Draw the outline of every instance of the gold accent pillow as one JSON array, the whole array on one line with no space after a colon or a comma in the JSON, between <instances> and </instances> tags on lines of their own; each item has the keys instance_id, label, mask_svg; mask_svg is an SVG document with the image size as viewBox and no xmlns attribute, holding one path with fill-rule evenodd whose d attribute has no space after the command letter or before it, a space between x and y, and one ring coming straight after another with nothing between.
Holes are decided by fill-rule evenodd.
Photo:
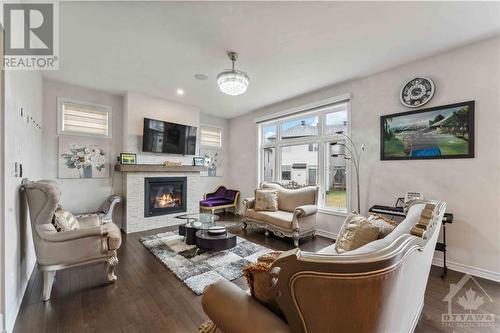
<instances>
[{"instance_id":1,"label":"gold accent pillow","mask_svg":"<svg viewBox=\"0 0 500 333\"><path fill-rule=\"evenodd\" d=\"M347 217L341 228L335 244L336 253L342 253L354 250L377 239L380 231L379 227L373 224L366 218L358 214L350 213Z\"/></svg>"},{"instance_id":2,"label":"gold accent pillow","mask_svg":"<svg viewBox=\"0 0 500 333\"><path fill-rule=\"evenodd\" d=\"M393 220L378 214L373 213L372 212L368 218L368 219L372 224L378 226L379 228L379 233L378 238L380 239L385 237L395 229L397 225L397 223Z\"/></svg>"},{"instance_id":3,"label":"gold accent pillow","mask_svg":"<svg viewBox=\"0 0 500 333\"><path fill-rule=\"evenodd\" d=\"M54 216L52 220L52 223L58 232L68 231L73 230L79 230L79 223L77 219L70 212L59 206L54 213Z\"/></svg>"},{"instance_id":4,"label":"gold accent pillow","mask_svg":"<svg viewBox=\"0 0 500 333\"><path fill-rule=\"evenodd\" d=\"M257 262L246 265L243 269L243 274L247 281L252 296L261 303L267 307L276 314L281 315L280 309L269 289L268 276L269 278L269 272L273 263L279 256L282 252L276 251L265 254L258 258Z\"/></svg>"},{"instance_id":5,"label":"gold accent pillow","mask_svg":"<svg viewBox=\"0 0 500 333\"><path fill-rule=\"evenodd\" d=\"M276 190L261 189L257 189L255 192L255 211L278 211L278 194Z\"/></svg>"}]
</instances>

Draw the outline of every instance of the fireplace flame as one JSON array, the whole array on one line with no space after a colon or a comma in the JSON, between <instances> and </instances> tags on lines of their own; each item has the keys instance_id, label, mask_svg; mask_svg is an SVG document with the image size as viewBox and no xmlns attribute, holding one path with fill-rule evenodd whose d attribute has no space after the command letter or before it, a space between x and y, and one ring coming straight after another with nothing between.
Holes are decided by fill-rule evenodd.
<instances>
[{"instance_id":1,"label":"fireplace flame","mask_svg":"<svg viewBox=\"0 0 500 333\"><path fill-rule=\"evenodd\" d=\"M173 207L179 204L180 200L173 197L169 194L162 194L161 196L156 199L156 208L160 208Z\"/></svg>"}]
</instances>

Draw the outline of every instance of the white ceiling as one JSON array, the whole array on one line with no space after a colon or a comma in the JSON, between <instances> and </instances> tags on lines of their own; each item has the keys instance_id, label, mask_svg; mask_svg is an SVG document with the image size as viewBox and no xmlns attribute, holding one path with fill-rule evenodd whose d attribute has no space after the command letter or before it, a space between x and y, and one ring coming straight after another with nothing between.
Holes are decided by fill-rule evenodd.
<instances>
[{"instance_id":1,"label":"white ceiling","mask_svg":"<svg viewBox=\"0 0 500 333\"><path fill-rule=\"evenodd\" d=\"M44 72L44 77L92 88L123 94L127 91L134 91L198 106L204 112L227 118L231 118L264 106L335 83L381 71L422 57L500 33L499 2L229 2L60 2L60 70ZM217 73L231 65L225 53L231 50L241 53L236 67L247 72L251 80L246 94L234 97L225 95L218 90L215 80ZM208 74L209 80L199 81L193 77L197 73ZM185 90L183 97L176 94L178 87Z\"/></svg>"}]
</instances>

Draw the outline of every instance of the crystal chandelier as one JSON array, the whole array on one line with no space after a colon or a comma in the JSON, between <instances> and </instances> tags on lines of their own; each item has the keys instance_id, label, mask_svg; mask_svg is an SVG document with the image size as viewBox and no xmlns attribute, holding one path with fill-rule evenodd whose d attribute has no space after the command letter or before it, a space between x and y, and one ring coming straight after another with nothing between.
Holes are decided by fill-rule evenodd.
<instances>
[{"instance_id":1,"label":"crystal chandelier","mask_svg":"<svg viewBox=\"0 0 500 333\"><path fill-rule=\"evenodd\" d=\"M249 78L245 72L239 71L234 69L234 64L237 59L238 55L236 52L229 52L228 55L232 63L232 69L221 72L217 77L217 82L221 91L226 94L233 96L241 95L246 91L249 84Z\"/></svg>"}]
</instances>

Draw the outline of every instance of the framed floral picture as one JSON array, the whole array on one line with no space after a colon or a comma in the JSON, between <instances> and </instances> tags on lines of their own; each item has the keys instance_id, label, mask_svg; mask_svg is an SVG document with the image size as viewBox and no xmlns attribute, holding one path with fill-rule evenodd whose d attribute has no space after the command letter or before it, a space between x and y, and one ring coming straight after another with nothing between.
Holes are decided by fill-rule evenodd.
<instances>
[{"instance_id":1,"label":"framed floral picture","mask_svg":"<svg viewBox=\"0 0 500 333\"><path fill-rule=\"evenodd\" d=\"M208 171L201 173L201 176L216 177L221 177L223 174L223 157L222 150L216 149L212 149L200 148L200 155L204 160L204 164Z\"/></svg>"},{"instance_id":2,"label":"framed floral picture","mask_svg":"<svg viewBox=\"0 0 500 333\"><path fill-rule=\"evenodd\" d=\"M60 136L59 141L58 166L58 178L106 178L110 176L110 144L109 140L84 137Z\"/></svg>"}]
</instances>

